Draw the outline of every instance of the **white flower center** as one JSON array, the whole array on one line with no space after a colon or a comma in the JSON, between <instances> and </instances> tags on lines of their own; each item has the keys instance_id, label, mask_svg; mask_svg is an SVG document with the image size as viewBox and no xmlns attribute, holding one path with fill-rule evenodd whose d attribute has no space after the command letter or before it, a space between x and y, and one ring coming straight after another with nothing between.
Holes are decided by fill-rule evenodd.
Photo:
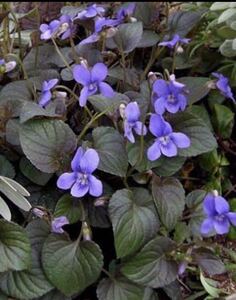
<instances>
[{"instance_id":1,"label":"white flower center","mask_svg":"<svg viewBox=\"0 0 236 300\"><path fill-rule=\"evenodd\" d=\"M164 137L160 137L159 140L164 146L168 144L170 139L169 136L162 136Z\"/></svg>"},{"instance_id":2,"label":"white flower center","mask_svg":"<svg viewBox=\"0 0 236 300\"><path fill-rule=\"evenodd\" d=\"M87 185L88 183L88 175L83 173L78 173L77 179L78 183L80 183L82 185Z\"/></svg>"},{"instance_id":3,"label":"white flower center","mask_svg":"<svg viewBox=\"0 0 236 300\"><path fill-rule=\"evenodd\" d=\"M173 94L169 94L167 98L167 101L170 103L172 103L176 102L176 99L174 95Z\"/></svg>"}]
</instances>

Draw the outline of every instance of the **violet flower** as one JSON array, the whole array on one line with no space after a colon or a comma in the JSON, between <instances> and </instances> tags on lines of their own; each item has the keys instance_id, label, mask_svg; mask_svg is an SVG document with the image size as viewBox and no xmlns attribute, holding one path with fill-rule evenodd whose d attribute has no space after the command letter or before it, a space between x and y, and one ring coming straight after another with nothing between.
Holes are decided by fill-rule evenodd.
<instances>
[{"instance_id":1,"label":"violet flower","mask_svg":"<svg viewBox=\"0 0 236 300\"><path fill-rule=\"evenodd\" d=\"M171 39L173 40L168 41L164 41L160 43L159 42L159 46L167 46L169 48L173 49L176 45L177 44L186 44L190 42L192 40L188 38L182 38L177 34L175 34L173 38Z\"/></svg>"},{"instance_id":2,"label":"violet flower","mask_svg":"<svg viewBox=\"0 0 236 300\"><path fill-rule=\"evenodd\" d=\"M39 99L39 106L43 107L47 106L50 101L52 96L51 89L58 83L58 79L52 79L48 81L44 81L42 87L41 95Z\"/></svg>"},{"instance_id":3,"label":"violet flower","mask_svg":"<svg viewBox=\"0 0 236 300\"><path fill-rule=\"evenodd\" d=\"M219 80L216 81L216 85L219 90L224 97L229 98L235 102L236 102L235 98L234 97L231 89L229 85L229 79L221 74L222 73L220 73L215 72L211 74Z\"/></svg>"},{"instance_id":4,"label":"violet flower","mask_svg":"<svg viewBox=\"0 0 236 300\"><path fill-rule=\"evenodd\" d=\"M147 129L145 125L140 121L139 122L140 114L140 110L138 105L137 102L131 102L125 107L124 114L124 132L125 130L124 136L132 143L136 142L133 134L133 130L139 135L146 135L147 133Z\"/></svg>"},{"instance_id":5,"label":"violet flower","mask_svg":"<svg viewBox=\"0 0 236 300\"><path fill-rule=\"evenodd\" d=\"M100 17L95 20L95 29L94 33L83 40L78 44L82 45L97 42L100 38L100 36L101 32L105 29L107 29L106 37L110 37L115 34L114 26L118 25L117 24L117 20L111 19L107 19L104 17Z\"/></svg>"},{"instance_id":6,"label":"violet flower","mask_svg":"<svg viewBox=\"0 0 236 300\"><path fill-rule=\"evenodd\" d=\"M171 113L175 113L179 111L179 110L183 111L186 107L187 103L187 99L184 93L184 91L185 85L175 81L175 77L176 76L172 75L170 77L170 81L168 82L162 79L158 79L154 82L153 87L153 94L152 98L154 102L154 104L155 112L162 115L166 110Z\"/></svg>"},{"instance_id":7,"label":"violet flower","mask_svg":"<svg viewBox=\"0 0 236 300\"><path fill-rule=\"evenodd\" d=\"M71 195L75 197L83 197L88 191L90 195L97 197L101 195L103 190L102 182L92 175L98 166L99 162L99 157L97 153L94 149L89 149L84 151L82 147L79 147L71 163L72 172L64 173L58 178L57 183L58 187L64 190L71 189Z\"/></svg>"},{"instance_id":8,"label":"violet flower","mask_svg":"<svg viewBox=\"0 0 236 300\"><path fill-rule=\"evenodd\" d=\"M97 63L90 69L88 69L82 65L76 65L73 70L73 76L75 80L79 83L83 85L83 87L80 94L79 102L81 107L85 106L87 101L88 97L95 94L99 92L106 97L113 97L114 93L113 89L106 83L102 81L107 77L108 71L108 70L105 64L101 63Z\"/></svg>"},{"instance_id":9,"label":"violet flower","mask_svg":"<svg viewBox=\"0 0 236 300\"><path fill-rule=\"evenodd\" d=\"M162 154L168 157L173 157L177 155L177 148L186 148L190 146L190 140L185 134L178 132L173 132L172 128L170 124L164 120L162 116L154 114L152 114L150 119L150 123L149 128L151 132L156 138L153 144L148 148L147 155L149 160L152 161L157 160Z\"/></svg>"},{"instance_id":10,"label":"violet flower","mask_svg":"<svg viewBox=\"0 0 236 300\"><path fill-rule=\"evenodd\" d=\"M126 6L121 7L117 12L116 15L116 20L115 18L114 22L115 20L114 25L118 25L122 23L133 14L136 6L136 3L134 2L132 3L131 3Z\"/></svg>"},{"instance_id":11,"label":"violet flower","mask_svg":"<svg viewBox=\"0 0 236 300\"><path fill-rule=\"evenodd\" d=\"M206 216L206 218L203 222L201 226L201 232L204 236L214 230L218 234L225 234L229 232L230 224L230 223L235 226L236 226L236 213L234 212L230 212L230 208L228 203L223 197L219 196L217 192L216 191L212 193L208 193L204 199L203 204L203 209Z\"/></svg>"},{"instance_id":12,"label":"violet flower","mask_svg":"<svg viewBox=\"0 0 236 300\"><path fill-rule=\"evenodd\" d=\"M3 73L7 73L11 71L16 67L16 63L15 61L11 61L7 62L3 59L0 59L0 74Z\"/></svg>"},{"instance_id":13,"label":"violet flower","mask_svg":"<svg viewBox=\"0 0 236 300\"><path fill-rule=\"evenodd\" d=\"M41 33L40 37L42 40L46 40L50 39L55 36L58 31L59 27L61 24L62 23L58 20L54 20L47 24L41 24L39 30L40 28Z\"/></svg>"},{"instance_id":14,"label":"violet flower","mask_svg":"<svg viewBox=\"0 0 236 300\"><path fill-rule=\"evenodd\" d=\"M63 233L64 231L62 227L65 225L69 224L69 220L65 216L61 216L56 218L52 221L51 225L51 229L53 233Z\"/></svg>"},{"instance_id":15,"label":"violet flower","mask_svg":"<svg viewBox=\"0 0 236 300\"><path fill-rule=\"evenodd\" d=\"M92 4L85 9L78 13L78 14L74 19L86 20L87 19L93 18L97 16L102 16L105 11L105 9L103 7L99 6L96 5L98 4Z\"/></svg>"},{"instance_id":16,"label":"violet flower","mask_svg":"<svg viewBox=\"0 0 236 300\"><path fill-rule=\"evenodd\" d=\"M60 38L63 40L69 37L73 34L75 30L75 26L74 26L72 18L68 15L62 15L59 20L60 20L60 25L57 32L56 36L61 36Z\"/></svg>"}]
</instances>

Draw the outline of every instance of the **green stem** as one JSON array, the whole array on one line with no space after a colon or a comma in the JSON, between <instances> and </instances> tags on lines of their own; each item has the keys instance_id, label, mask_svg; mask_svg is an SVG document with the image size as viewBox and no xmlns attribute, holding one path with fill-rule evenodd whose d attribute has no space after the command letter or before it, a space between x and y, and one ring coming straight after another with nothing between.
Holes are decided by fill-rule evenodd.
<instances>
[{"instance_id":1,"label":"green stem","mask_svg":"<svg viewBox=\"0 0 236 300\"><path fill-rule=\"evenodd\" d=\"M54 39L53 37L52 40L58 54L61 58L67 67L67 68L71 70L71 67L66 60L64 56L61 52Z\"/></svg>"},{"instance_id":2,"label":"green stem","mask_svg":"<svg viewBox=\"0 0 236 300\"><path fill-rule=\"evenodd\" d=\"M112 281L116 280L114 278L108 271L103 268L102 267L102 272L105 273Z\"/></svg>"}]
</instances>

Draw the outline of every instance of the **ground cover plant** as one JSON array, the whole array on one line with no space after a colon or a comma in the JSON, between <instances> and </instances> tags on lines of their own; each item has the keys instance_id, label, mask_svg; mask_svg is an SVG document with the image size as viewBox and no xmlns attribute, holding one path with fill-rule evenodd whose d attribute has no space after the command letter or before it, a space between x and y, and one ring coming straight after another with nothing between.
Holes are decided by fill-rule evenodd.
<instances>
[{"instance_id":1,"label":"ground cover plant","mask_svg":"<svg viewBox=\"0 0 236 300\"><path fill-rule=\"evenodd\" d=\"M234 118L236 101L234 92L236 85L235 42L236 6L234 2L193 2L183 3L156 2L59 3L59 12L53 12L47 6L46 17L42 12L43 3L37 2L26 13L15 7L13 2L0 2L0 9L0 216L0 299L29 300L86 300L229 299L236 296L236 232L235 163L236 147Z\"/></svg>"}]
</instances>

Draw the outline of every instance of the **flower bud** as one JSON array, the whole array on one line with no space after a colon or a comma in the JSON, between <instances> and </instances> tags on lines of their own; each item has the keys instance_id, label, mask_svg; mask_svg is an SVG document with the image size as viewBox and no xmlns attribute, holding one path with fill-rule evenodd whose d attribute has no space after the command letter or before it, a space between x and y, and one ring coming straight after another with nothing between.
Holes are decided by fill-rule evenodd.
<instances>
[{"instance_id":1,"label":"flower bud","mask_svg":"<svg viewBox=\"0 0 236 300\"><path fill-rule=\"evenodd\" d=\"M32 211L34 215L40 218L42 218L45 214L46 213L42 210L38 208L33 208Z\"/></svg>"},{"instance_id":2,"label":"flower bud","mask_svg":"<svg viewBox=\"0 0 236 300\"><path fill-rule=\"evenodd\" d=\"M113 37L116 33L117 33L118 29L113 27L111 27L107 29L106 32L106 37L109 38Z\"/></svg>"},{"instance_id":3,"label":"flower bud","mask_svg":"<svg viewBox=\"0 0 236 300\"><path fill-rule=\"evenodd\" d=\"M179 45L176 50L176 53L179 54L183 53L184 51L183 47Z\"/></svg>"},{"instance_id":4,"label":"flower bud","mask_svg":"<svg viewBox=\"0 0 236 300\"><path fill-rule=\"evenodd\" d=\"M87 223L88 222L83 222L82 226L83 240L87 241L91 241L92 237L92 233L90 228Z\"/></svg>"},{"instance_id":5,"label":"flower bud","mask_svg":"<svg viewBox=\"0 0 236 300\"><path fill-rule=\"evenodd\" d=\"M125 117L125 111L126 105L123 103L121 103L119 107L119 111L120 115L122 118L123 120Z\"/></svg>"},{"instance_id":6,"label":"flower bud","mask_svg":"<svg viewBox=\"0 0 236 300\"><path fill-rule=\"evenodd\" d=\"M53 93L54 97L59 99L63 100L67 97L67 93L65 92L58 91L54 91Z\"/></svg>"},{"instance_id":7,"label":"flower bud","mask_svg":"<svg viewBox=\"0 0 236 300\"><path fill-rule=\"evenodd\" d=\"M130 17L130 22L132 23L137 22L137 19L133 17Z\"/></svg>"}]
</instances>

